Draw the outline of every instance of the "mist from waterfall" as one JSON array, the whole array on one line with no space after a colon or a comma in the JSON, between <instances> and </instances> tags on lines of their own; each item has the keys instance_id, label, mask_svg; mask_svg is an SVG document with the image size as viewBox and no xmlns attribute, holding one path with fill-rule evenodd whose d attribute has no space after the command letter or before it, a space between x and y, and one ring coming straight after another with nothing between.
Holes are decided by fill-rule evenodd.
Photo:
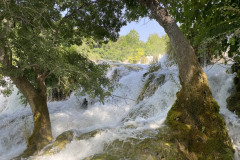
<instances>
[{"instance_id":1,"label":"mist from waterfall","mask_svg":"<svg viewBox=\"0 0 240 160\"><path fill-rule=\"evenodd\" d=\"M158 71L154 73L156 78L164 74L165 78L164 81L152 95L144 97L142 101L137 104L138 97L149 75L143 76L148 70L149 65L115 64L108 73L109 78L113 78L114 73L117 68L117 75L114 77L119 86L113 93L113 96L107 98L104 104L99 103L97 99L92 99L87 96L81 97L72 94L67 100L58 102L49 102L48 105L52 127L53 137L55 138L64 131L73 130L75 136L95 130L100 130L94 137L81 140L74 140L70 143L60 152L50 156L39 156L32 157L37 159L52 160L78 160L99 153L103 152L105 147L112 142L117 139L123 140L127 138L145 138L149 135L139 136L140 133L144 133L149 130L153 134L156 129L164 125L163 123L167 115L168 110L170 109L176 98L176 93L180 88L178 77L178 71L176 66L168 67L164 64L166 57L161 58L162 68ZM6 160L16 156L22 153L26 147L26 139L31 133L33 126L32 114L29 106L25 106L21 104L16 87L13 93L10 97L4 97L0 94L0 159ZM232 138L236 151L235 158L239 159L240 141L240 119L226 108L226 98L229 97L233 89L233 79L234 75L226 72L229 66L224 66L220 64L216 64L212 66L208 66L204 69L208 77L209 84L215 99L220 104L220 111L224 118L228 128L230 137ZM88 109L80 108L85 98L88 102Z\"/></svg>"}]
</instances>

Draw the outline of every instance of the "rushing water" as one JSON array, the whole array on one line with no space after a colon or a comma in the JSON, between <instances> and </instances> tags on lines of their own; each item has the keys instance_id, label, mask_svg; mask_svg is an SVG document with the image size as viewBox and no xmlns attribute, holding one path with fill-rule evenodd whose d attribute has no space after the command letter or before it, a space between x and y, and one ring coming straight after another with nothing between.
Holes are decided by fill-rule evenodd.
<instances>
[{"instance_id":1,"label":"rushing water","mask_svg":"<svg viewBox=\"0 0 240 160\"><path fill-rule=\"evenodd\" d=\"M153 130L162 126L168 111L176 98L176 93L179 89L179 85L177 68L173 66L169 68L162 64L162 69L155 73L155 75L165 75L165 82L157 89L153 95L146 97L138 104L135 103L144 85L144 83L148 77L143 78L143 74L147 72L148 66L140 65L116 65L108 74L111 78L114 73L114 69L118 69L116 80L121 85L113 92L113 96L108 98L103 106L96 100L92 100L87 97L79 97L72 94L67 100L59 102L49 102L48 104L52 126L53 136L55 138L64 131L73 130L75 134L79 134L84 133L98 129L103 129L96 136L78 141L74 140L70 143L60 152L51 156L38 156L33 158L48 160L77 160L99 153L103 152L103 147L117 139L123 140L130 137L136 137L139 132L146 130ZM26 147L26 137L30 134L33 127L32 122L31 110L29 106L25 107L20 103L19 96L16 89L13 94L7 98L0 96L0 160L6 160L18 155L23 152ZM240 149L240 119L233 113L226 109L226 99L233 90L232 82L234 75L226 73L226 66L217 65L205 67L211 89L213 93L214 97L221 107L220 112L224 117L236 150L235 158L239 160L238 153ZM89 104L87 109L80 108L84 98L88 98Z\"/></svg>"}]
</instances>

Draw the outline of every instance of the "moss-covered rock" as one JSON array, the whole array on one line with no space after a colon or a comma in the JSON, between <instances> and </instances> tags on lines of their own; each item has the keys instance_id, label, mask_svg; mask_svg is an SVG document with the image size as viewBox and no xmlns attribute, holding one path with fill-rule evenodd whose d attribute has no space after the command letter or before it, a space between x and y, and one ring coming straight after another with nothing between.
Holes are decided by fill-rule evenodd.
<instances>
[{"instance_id":1,"label":"moss-covered rock","mask_svg":"<svg viewBox=\"0 0 240 160\"><path fill-rule=\"evenodd\" d=\"M240 75L239 75L234 78L234 82L236 90L236 92L240 92Z\"/></svg>"},{"instance_id":2,"label":"moss-covered rock","mask_svg":"<svg viewBox=\"0 0 240 160\"><path fill-rule=\"evenodd\" d=\"M136 160L175 160L173 159L180 160L184 160L188 158L183 154L183 153L179 151L179 147L177 143L172 143L171 140L168 135L170 133L168 127L164 127L159 130L158 134L156 134L148 138L143 139L139 138L140 139L134 138L130 138L123 140L116 140L110 144L107 144L105 148L103 153L88 157L83 160L119 160L123 159Z\"/></svg>"},{"instance_id":3,"label":"moss-covered rock","mask_svg":"<svg viewBox=\"0 0 240 160\"><path fill-rule=\"evenodd\" d=\"M141 66L132 64L126 64L128 65L124 65L128 70L133 71L138 71L143 69Z\"/></svg>"},{"instance_id":4,"label":"moss-covered rock","mask_svg":"<svg viewBox=\"0 0 240 160\"><path fill-rule=\"evenodd\" d=\"M210 160L216 159L231 160L233 159L234 150L226 129L224 120L219 113L219 106L212 96L212 94L205 80L206 78L201 79L201 77L196 74L196 78L194 78L190 84L186 84L182 87L181 91L177 93L177 99L176 101L168 113L166 121L167 127L160 129L157 135L143 140L135 139L120 141L118 140L109 145L110 147L106 148L103 154L99 154L92 157L89 159L110 159L113 157L116 159L129 159L133 160L144 159L169 159L173 159ZM152 77L153 80L156 77ZM149 76L151 80L150 74Z\"/></svg>"},{"instance_id":5,"label":"moss-covered rock","mask_svg":"<svg viewBox=\"0 0 240 160\"><path fill-rule=\"evenodd\" d=\"M65 132L64 132L57 137L56 140L45 148L42 155L50 155L60 152L64 147L65 149L65 146L73 140L74 136L74 132L70 130Z\"/></svg>"},{"instance_id":6,"label":"moss-covered rock","mask_svg":"<svg viewBox=\"0 0 240 160\"><path fill-rule=\"evenodd\" d=\"M78 136L76 136L76 140L80 140L87 139L94 137L103 130L101 129L96 129L98 130L94 130L86 133L81 134Z\"/></svg>"},{"instance_id":7,"label":"moss-covered rock","mask_svg":"<svg viewBox=\"0 0 240 160\"><path fill-rule=\"evenodd\" d=\"M163 74L157 76L157 78L155 74L150 74L144 85L144 86L141 91L138 97L137 102L138 103L144 99L145 98L152 96L158 88L160 86L164 83L165 79L165 75Z\"/></svg>"},{"instance_id":8,"label":"moss-covered rock","mask_svg":"<svg viewBox=\"0 0 240 160\"><path fill-rule=\"evenodd\" d=\"M235 112L240 118L240 63L237 63L236 61L236 63L232 65L232 71L235 72L236 72L236 77L234 79L235 91L231 96L227 98L227 107L230 111Z\"/></svg>"},{"instance_id":9,"label":"moss-covered rock","mask_svg":"<svg viewBox=\"0 0 240 160\"><path fill-rule=\"evenodd\" d=\"M128 74L129 71L138 71L143 69L143 68L137 65L129 64L115 64L110 66L115 67L115 69L113 71L111 78L112 82L116 83L117 82L124 76L127 74ZM126 69L123 70L122 67L126 68ZM126 72L126 70L127 68L128 72Z\"/></svg>"},{"instance_id":10,"label":"moss-covered rock","mask_svg":"<svg viewBox=\"0 0 240 160\"><path fill-rule=\"evenodd\" d=\"M240 118L240 92L237 92L231 95L231 96L227 98L227 107L230 111L235 112Z\"/></svg>"},{"instance_id":11,"label":"moss-covered rock","mask_svg":"<svg viewBox=\"0 0 240 160\"><path fill-rule=\"evenodd\" d=\"M65 148L67 144L74 140L79 141L79 140L88 139L94 137L100 132L103 130L99 129L98 130L94 130L89 132L78 135L75 135L74 131L71 130L63 132L63 133L58 136L54 142L50 144L46 147L44 149L40 155L43 156L49 156L55 154L59 152Z\"/></svg>"},{"instance_id":12,"label":"moss-covered rock","mask_svg":"<svg viewBox=\"0 0 240 160\"><path fill-rule=\"evenodd\" d=\"M233 159L233 155L234 151L232 144L227 132L224 121L222 117L219 113L219 106L213 98L209 88L206 84L200 84L201 85L183 86L181 91L177 93L177 99L176 101L168 113L167 117L166 122L172 131L170 136L174 137L174 138L181 147L179 148L185 148L183 153L190 153L194 155L198 159L206 160L219 159L225 159L229 160Z\"/></svg>"},{"instance_id":13,"label":"moss-covered rock","mask_svg":"<svg viewBox=\"0 0 240 160\"><path fill-rule=\"evenodd\" d=\"M85 158L85 160L122 160L126 159L133 160L185 160L189 159L192 160L213 160L217 159L222 160L233 160L233 156L234 150L226 129L224 121L219 112L219 106L213 98L209 88L207 85L202 85L184 88L177 94L177 100L172 107L168 114L166 121L167 125L159 129L157 133L148 134L152 132L143 132L138 134L137 138L128 138L124 140L116 140L110 144L106 144L103 153L95 155Z\"/></svg>"},{"instance_id":14,"label":"moss-covered rock","mask_svg":"<svg viewBox=\"0 0 240 160\"><path fill-rule=\"evenodd\" d=\"M119 72L117 68L115 68L112 75L111 80L114 82L120 81L119 80L120 77L118 73Z\"/></svg>"},{"instance_id":15,"label":"moss-covered rock","mask_svg":"<svg viewBox=\"0 0 240 160\"><path fill-rule=\"evenodd\" d=\"M156 72L160 69L162 68L161 63L154 63L150 65L148 69L148 72L147 72L142 76L145 77L150 74Z\"/></svg>"}]
</instances>

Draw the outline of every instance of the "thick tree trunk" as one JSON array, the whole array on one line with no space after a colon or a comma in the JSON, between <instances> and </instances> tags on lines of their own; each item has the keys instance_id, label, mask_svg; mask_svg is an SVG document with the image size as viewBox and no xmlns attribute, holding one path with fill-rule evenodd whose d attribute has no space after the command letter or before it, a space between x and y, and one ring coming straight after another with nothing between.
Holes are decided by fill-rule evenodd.
<instances>
[{"instance_id":1,"label":"thick tree trunk","mask_svg":"<svg viewBox=\"0 0 240 160\"><path fill-rule=\"evenodd\" d=\"M168 10L159 3L159 0L136 0L140 3L150 9L152 17L162 26L169 37L173 48L175 50L179 72L179 76L182 87L181 91L177 93L177 99L168 114L166 122L172 130L171 134L173 138L178 140L176 141L185 147L180 147L180 151L187 154L192 153L190 159L233 159L233 150L230 138L229 137L223 120L219 113L219 106L213 98L207 82L207 77L203 70L202 70L192 47L170 15Z\"/></svg>"},{"instance_id":2,"label":"thick tree trunk","mask_svg":"<svg viewBox=\"0 0 240 160\"><path fill-rule=\"evenodd\" d=\"M31 104L32 108L34 108L33 117L34 123L34 127L32 135L30 136L28 140L28 144L27 148L24 153L24 156L28 156L38 152L44 147L52 141L52 136L50 119L48 110L47 106L46 97L42 97L42 96L37 95L33 97L32 98L33 104Z\"/></svg>"},{"instance_id":3,"label":"thick tree trunk","mask_svg":"<svg viewBox=\"0 0 240 160\"><path fill-rule=\"evenodd\" d=\"M187 85L191 80L194 74L197 72L197 74L201 75L203 79L206 79L205 73L202 70L197 60L197 58L192 47L189 42L179 28L175 22L172 18L167 9L163 8L158 1L159 0L138 0L140 3L144 5L151 10L151 13L155 20L162 26L169 37L173 48L175 50L177 63L179 68L179 75L181 82L182 85ZM207 83L207 81L204 82Z\"/></svg>"},{"instance_id":4,"label":"thick tree trunk","mask_svg":"<svg viewBox=\"0 0 240 160\"><path fill-rule=\"evenodd\" d=\"M10 42L8 41L7 34L9 34L10 25L8 20L7 22L6 29L6 34L1 37L4 39L3 44L1 42L0 49L0 63L1 61L0 73L5 76L9 76L13 82L19 90L27 99L30 105L33 114L34 126L33 132L28 141L27 149L23 153L22 157L27 157L32 155L38 152L52 140L52 136L50 119L48 110L47 105L47 98L45 82L46 74L46 70L42 75L37 67L32 67L36 71L37 77L37 82L38 82L37 86L33 86L26 78L22 77L17 77L12 73L18 73L18 68L12 65L13 56L12 51L10 47Z\"/></svg>"},{"instance_id":5,"label":"thick tree trunk","mask_svg":"<svg viewBox=\"0 0 240 160\"><path fill-rule=\"evenodd\" d=\"M16 77L11 77L12 81L23 94L27 99L30 105L33 114L34 128L31 136L29 137L28 141L27 148L21 156L22 157L28 157L37 153L44 147L52 141L52 135L50 119L48 110L47 106L47 102L46 89L45 85L39 85L39 89L35 89L33 85L28 82L25 78L21 77L15 78Z\"/></svg>"}]
</instances>

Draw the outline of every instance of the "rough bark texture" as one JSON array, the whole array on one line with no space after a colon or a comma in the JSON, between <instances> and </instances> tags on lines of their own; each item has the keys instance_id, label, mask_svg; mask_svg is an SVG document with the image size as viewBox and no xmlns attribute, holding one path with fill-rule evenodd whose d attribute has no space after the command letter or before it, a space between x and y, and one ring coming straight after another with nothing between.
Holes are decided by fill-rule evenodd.
<instances>
[{"instance_id":1,"label":"rough bark texture","mask_svg":"<svg viewBox=\"0 0 240 160\"><path fill-rule=\"evenodd\" d=\"M42 74L37 68L34 68L37 78L37 84L38 85L34 86L24 77L19 77L14 74L14 73L18 73L18 68L12 65L12 56L11 51L9 52L8 53L6 47L4 47L0 46L0 60L1 64L0 73L6 76L10 77L13 82L22 94L25 96L29 103L33 114L34 126L33 132L31 136L29 138L27 148L21 156L16 158L18 159L22 157L27 157L39 152L39 151L51 141L52 141L52 136L50 119L48 110L47 105L47 97L45 81L46 76L46 72L45 70Z\"/></svg>"},{"instance_id":2,"label":"rough bark texture","mask_svg":"<svg viewBox=\"0 0 240 160\"><path fill-rule=\"evenodd\" d=\"M177 99L168 114L166 122L172 130L170 136L172 136L172 140L180 144L179 151L185 153L192 153L192 159L233 159L233 148L225 126L224 120L219 113L219 107L217 103L213 98L207 82L207 76L201 68L197 60L194 50L177 25L171 17L167 8L160 4L158 0L136 0L140 3L149 8L154 19L162 26L169 37L173 48L175 50L179 72L179 76L182 87L181 91L177 95Z\"/></svg>"},{"instance_id":3,"label":"rough bark texture","mask_svg":"<svg viewBox=\"0 0 240 160\"><path fill-rule=\"evenodd\" d=\"M29 137L28 141L27 148L24 152L20 157L28 157L37 153L44 147L52 141L52 136L50 119L48 110L47 106L47 102L46 89L43 79L42 80L40 75L38 78L39 84L37 89L23 77L17 77L19 78L11 77L11 78L13 82L17 87L23 94L27 99L29 103L32 110L33 115L34 127L32 135Z\"/></svg>"},{"instance_id":4,"label":"rough bark texture","mask_svg":"<svg viewBox=\"0 0 240 160\"><path fill-rule=\"evenodd\" d=\"M163 8L158 1L159 0L138 0L140 3L144 5L151 10L151 13L155 20L162 26L169 37L171 42L171 44L176 53L177 63L179 67L179 74L182 86L188 84L191 80L195 72L198 72L204 76L205 76L205 74L202 70L197 60L197 58L195 54L194 55L194 50L187 39L185 37L175 22L171 17L167 9Z\"/></svg>"}]
</instances>

